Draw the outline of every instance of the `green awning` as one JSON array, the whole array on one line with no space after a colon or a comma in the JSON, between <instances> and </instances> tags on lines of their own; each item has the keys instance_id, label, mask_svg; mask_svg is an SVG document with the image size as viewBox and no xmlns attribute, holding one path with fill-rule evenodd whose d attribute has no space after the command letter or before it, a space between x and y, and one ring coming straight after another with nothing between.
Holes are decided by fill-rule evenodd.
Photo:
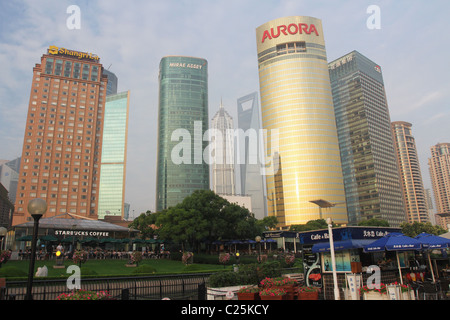
<instances>
[{"instance_id":1,"label":"green awning","mask_svg":"<svg viewBox=\"0 0 450 320\"><path fill-rule=\"evenodd\" d=\"M81 240L81 243L98 242L99 242L99 239L90 237L86 238L85 238Z\"/></svg>"},{"instance_id":2,"label":"green awning","mask_svg":"<svg viewBox=\"0 0 450 320\"><path fill-rule=\"evenodd\" d=\"M30 235L25 235L27 236L23 236L17 239L17 241L32 241L32 236Z\"/></svg>"},{"instance_id":3,"label":"green awning","mask_svg":"<svg viewBox=\"0 0 450 320\"><path fill-rule=\"evenodd\" d=\"M64 238L60 241L66 243L71 243L73 241L73 237L66 237L68 238ZM79 239L75 238L75 242L79 241L77 240Z\"/></svg>"},{"instance_id":4,"label":"green awning","mask_svg":"<svg viewBox=\"0 0 450 320\"><path fill-rule=\"evenodd\" d=\"M47 235L39 237L40 240L43 241L58 241L58 239L54 236L50 235Z\"/></svg>"}]
</instances>

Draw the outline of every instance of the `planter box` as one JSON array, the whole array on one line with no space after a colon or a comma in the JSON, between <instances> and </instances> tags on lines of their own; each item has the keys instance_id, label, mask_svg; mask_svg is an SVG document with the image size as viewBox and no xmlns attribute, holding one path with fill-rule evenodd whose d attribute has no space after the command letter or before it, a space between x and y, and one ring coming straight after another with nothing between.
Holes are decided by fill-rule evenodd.
<instances>
[{"instance_id":1,"label":"planter box","mask_svg":"<svg viewBox=\"0 0 450 320\"><path fill-rule=\"evenodd\" d=\"M364 293L364 300L389 300L389 298L387 294L381 294L377 292L371 292L367 293Z\"/></svg>"},{"instance_id":2,"label":"planter box","mask_svg":"<svg viewBox=\"0 0 450 320\"><path fill-rule=\"evenodd\" d=\"M207 290L207 300L238 300L237 295L237 291L242 288L244 287L248 287L250 285L239 285L241 286L220 287L214 288L208 287ZM227 297L227 293L229 296L231 292L233 294L232 298Z\"/></svg>"},{"instance_id":3,"label":"planter box","mask_svg":"<svg viewBox=\"0 0 450 320\"><path fill-rule=\"evenodd\" d=\"M299 292L298 296L298 300L318 300L318 291L314 292Z\"/></svg>"},{"instance_id":4,"label":"planter box","mask_svg":"<svg viewBox=\"0 0 450 320\"><path fill-rule=\"evenodd\" d=\"M298 286L296 285L286 285L282 286L276 286L276 288L284 289L287 293L285 299L286 300L295 300L297 299L298 291Z\"/></svg>"},{"instance_id":5,"label":"planter box","mask_svg":"<svg viewBox=\"0 0 450 320\"><path fill-rule=\"evenodd\" d=\"M254 293L241 293L237 292L238 300L260 300L260 296L258 292Z\"/></svg>"},{"instance_id":6,"label":"planter box","mask_svg":"<svg viewBox=\"0 0 450 320\"><path fill-rule=\"evenodd\" d=\"M278 296L262 295L260 296L261 300L286 300L286 295Z\"/></svg>"},{"instance_id":7,"label":"planter box","mask_svg":"<svg viewBox=\"0 0 450 320\"><path fill-rule=\"evenodd\" d=\"M414 292L412 291L408 291L410 292L401 292L400 295L400 299L403 300L415 300L414 297Z\"/></svg>"}]
</instances>

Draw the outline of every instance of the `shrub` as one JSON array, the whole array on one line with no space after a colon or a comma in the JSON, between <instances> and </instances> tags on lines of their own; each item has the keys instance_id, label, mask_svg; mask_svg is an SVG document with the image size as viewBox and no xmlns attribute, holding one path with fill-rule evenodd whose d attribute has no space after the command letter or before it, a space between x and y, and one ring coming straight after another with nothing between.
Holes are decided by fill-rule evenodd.
<instances>
[{"instance_id":1,"label":"shrub","mask_svg":"<svg viewBox=\"0 0 450 320\"><path fill-rule=\"evenodd\" d=\"M248 283L247 279L243 279L242 275L239 273L231 271L225 271L221 272L218 272L214 274L211 275L208 280L208 286L211 287L224 287L241 285L248 284Z\"/></svg>"},{"instance_id":2,"label":"shrub","mask_svg":"<svg viewBox=\"0 0 450 320\"><path fill-rule=\"evenodd\" d=\"M281 277L281 272L280 263L276 261L272 262L268 262L261 264L255 264L241 265L238 272L228 271L217 272L209 277L208 283L209 287L221 287L243 285L258 285L262 279L269 277L270 278Z\"/></svg>"},{"instance_id":3,"label":"shrub","mask_svg":"<svg viewBox=\"0 0 450 320\"><path fill-rule=\"evenodd\" d=\"M84 250L76 250L72 258L74 263L78 265L81 265L81 263L85 263L87 259L87 252Z\"/></svg>"},{"instance_id":4,"label":"shrub","mask_svg":"<svg viewBox=\"0 0 450 320\"><path fill-rule=\"evenodd\" d=\"M188 265L188 264L192 264L193 262L193 258L194 254L191 252L184 252L182 258L182 260L183 264Z\"/></svg>"},{"instance_id":5,"label":"shrub","mask_svg":"<svg viewBox=\"0 0 450 320\"><path fill-rule=\"evenodd\" d=\"M60 295L55 299L58 300L111 300L111 297L108 292L104 291L99 291L99 292L83 290L78 290L72 292L68 294L64 293Z\"/></svg>"},{"instance_id":6,"label":"shrub","mask_svg":"<svg viewBox=\"0 0 450 320\"><path fill-rule=\"evenodd\" d=\"M138 251L133 251L130 257L130 264L140 264L138 263L142 261L142 252Z\"/></svg>"},{"instance_id":7,"label":"shrub","mask_svg":"<svg viewBox=\"0 0 450 320\"><path fill-rule=\"evenodd\" d=\"M224 265L227 264L230 260L230 254L228 253L221 253L219 256L219 262Z\"/></svg>"},{"instance_id":8,"label":"shrub","mask_svg":"<svg viewBox=\"0 0 450 320\"><path fill-rule=\"evenodd\" d=\"M260 279L262 279L267 278L265 277L272 278L281 277L281 266L280 262L276 261L271 261L273 262L267 262L263 264L261 264L259 275L260 275Z\"/></svg>"}]
</instances>

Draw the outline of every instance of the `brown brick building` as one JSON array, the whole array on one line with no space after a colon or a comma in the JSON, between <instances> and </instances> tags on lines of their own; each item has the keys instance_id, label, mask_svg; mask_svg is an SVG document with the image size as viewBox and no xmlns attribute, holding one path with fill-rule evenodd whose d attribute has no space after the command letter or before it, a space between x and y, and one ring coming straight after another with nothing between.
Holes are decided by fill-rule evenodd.
<instances>
[{"instance_id":1,"label":"brown brick building","mask_svg":"<svg viewBox=\"0 0 450 320\"><path fill-rule=\"evenodd\" d=\"M33 67L33 75L23 147L22 159L13 219L13 225L21 224L31 219L27 209L28 202L34 198L41 198L47 201L47 211L44 217L49 217L65 213L73 213L90 218L97 218L97 212L104 112L106 94L107 78L102 72L103 68L96 55L50 46L46 54L41 57L41 63Z\"/></svg>"}]
</instances>

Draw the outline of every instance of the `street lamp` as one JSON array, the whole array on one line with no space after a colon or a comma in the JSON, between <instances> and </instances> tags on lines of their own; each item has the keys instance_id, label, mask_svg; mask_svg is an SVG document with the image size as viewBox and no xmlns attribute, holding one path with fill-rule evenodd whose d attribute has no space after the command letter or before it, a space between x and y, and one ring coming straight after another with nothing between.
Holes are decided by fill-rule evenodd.
<instances>
[{"instance_id":1,"label":"street lamp","mask_svg":"<svg viewBox=\"0 0 450 320\"><path fill-rule=\"evenodd\" d=\"M332 219L327 217L326 221L328 226L330 249L332 263L332 267L334 286L334 292L335 300L340 300L339 288L338 287L337 276L335 258L334 243L332 231Z\"/></svg>"},{"instance_id":2,"label":"street lamp","mask_svg":"<svg viewBox=\"0 0 450 320\"><path fill-rule=\"evenodd\" d=\"M32 286L34 270L35 259L36 247L39 225L39 220L46 211L47 209L47 204L43 199L37 198L32 200L28 204L28 211L34 220L33 234L30 260L28 278L26 295L24 300L32 300Z\"/></svg>"},{"instance_id":3,"label":"street lamp","mask_svg":"<svg viewBox=\"0 0 450 320\"><path fill-rule=\"evenodd\" d=\"M255 239L256 243L257 241L258 247L258 262L261 263L261 238L260 236L256 236Z\"/></svg>"}]
</instances>

